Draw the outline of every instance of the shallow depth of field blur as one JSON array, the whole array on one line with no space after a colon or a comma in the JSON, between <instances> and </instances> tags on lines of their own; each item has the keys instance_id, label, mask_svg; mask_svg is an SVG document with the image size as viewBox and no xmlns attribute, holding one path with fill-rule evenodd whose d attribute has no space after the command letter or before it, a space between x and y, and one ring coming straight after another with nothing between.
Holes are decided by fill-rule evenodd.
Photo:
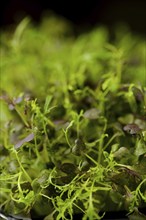
<instances>
[{"instance_id":1,"label":"shallow depth of field blur","mask_svg":"<svg viewBox=\"0 0 146 220\"><path fill-rule=\"evenodd\" d=\"M126 210L129 215L134 212L139 216L144 216L139 213L138 209L146 206L146 120L146 50L144 37L131 33L127 26L121 25L115 28L114 39L111 38L106 27L100 26L88 32L75 36L70 23L59 17L51 16L43 19L39 26L35 26L31 20L27 17L22 20L14 31L6 31L1 33L1 40L0 117L1 124L0 149L0 170L1 174L0 181L0 209L9 214L43 217L45 219L72 219L76 213L82 213L83 220L102 219L100 213L111 210Z\"/></svg>"}]
</instances>

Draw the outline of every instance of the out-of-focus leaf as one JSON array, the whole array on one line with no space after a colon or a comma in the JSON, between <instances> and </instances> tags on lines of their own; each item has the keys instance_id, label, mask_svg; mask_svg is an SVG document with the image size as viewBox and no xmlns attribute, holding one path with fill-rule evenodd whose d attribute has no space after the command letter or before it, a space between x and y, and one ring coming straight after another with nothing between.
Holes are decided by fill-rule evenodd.
<instances>
[{"instance_id":1,"label":"out-of-focus leaf","mask_svg":"<svg viewBox=\"0 0 146 220\"><path fill-rule=\"evenodd\" d=\"M44 106L44 114L46 114L50 112L50 110L49 106L51 102L52 98L52 96L48 95L46 98L46 100Z\"/></svg>"},{"instance_id":2,"label":"out-of-focus leaf","mask_svg":"<svg viewBox=\"0 0 146 220\"><path fill-rule=\"evenodd\" d=\"M143 101L144 100L144 96L141 90L138 88L134 86L133 86L132 90L136 99L136 100L141 101Z\"/></svg>"},{"instance_id":3,"label":"out-of-focus leaf","mask_svg":"<svg viewBox=\"0 0 146 220\"><path fill-rule=\"evenodd\" d=\"M60 168L60 170L64 172L65 173L70 174L75 172L76 170L76 168L74 164L70 163L63 163Z\"/></svg>"},{"instance_id":4,"label":"out-of-focus leaf","mask_svg":"<svg viewBox=\"0 0 146 220\"><path fill-rule=\"evenodd\" d=\"M136 168L142 175L146 175L146 154L139 156L139 161L136 167Z\"/></svg>"},{"instance_id":5,"label":"out-of-focus leaf","mask_svg":"<svg viewBox=\"0 0 146 220\"><path fill-rule=\"evenodd\" d=\"M52 212L52 213L45 217L44 220L55 220L53 216L54 212Z\"/></svg>"},{"instance_id":6,"label":"out-of-focus leaf","mask_svg":"<svg viewBox=\"0 0 146 220\"><path fill-rule=\"evenodd\" d=\"M133 123L134 124L128 124L125 126L124 126L123 130L127 132L132 135L138 134L140 131L141 130L138 125Z\"/></svg>"},{"instance_id":7,"label":"out-of-focus leaf","mask_svg":"<svg viewBox=\"0 0 146 220\"><path fill-rule=\"evenodd\" d=\"M83 141L81 140L83 139L76 139L75 142L75 144L72 149L72 153L76 155L77 156L83 155L81 154L85 151L86 147Z\"/></svg>"},{"instance_id":8,"label":"out-of-focus leaf","mask_svg":"<svg viewBox=\"0 0 146 220\"><path fill-rule=\"evenodd\" d=\"M30 134L25 138L16 143L14 147L16 148L14 149L16 149L20 148L23 144L29 142L34 139L34 134L32 133Z\"/></svg>"},{"instance_id":9,"label":"out-of-focus leaf","mask_svg":"<svg viewBox=\"0 0 146 220\"><path fill-rule=\"evenodd\" d=\"M146 128L146 121L141 119L136 119L135 118L134 123L139 126L140 129L145 130Z\"/></svg>"},{"instance_id":10,"label":"out-of-focus leaf","mask_svg":"<svg viewBox=\"0 0 146 220\"><path fill-rule=\"evenodd\" d=\"M133 114L127 114L123 116L120 116L118 119L118 121L123 124L128 124L133 123L134 119L134 118Z\"/></svg>"},{"instance_id":11,"label":"out-of-focus leaf","mask_svg":"<svg viewBox=\"0 0 146 220\"><path fill-rule=\"evenodd\" d=\"M136 209L133 213L128 216L129 220L145 220L146 219L146 215L143 214L138 211L138 209Z\"/></svg>"},{"instance_id":12,"label":"out-of-focus leaf","mask_svg":"<svg viewBox=\"0 0 146 220\"><path fill-rule=\"evenodd\" d=\"M146 131L142 131L142 136L143 134L144 141L146 141Z\"/></svg>"},{"instance_id":13,"label":"out-of-focus leaf","mask_svg":"<svg viewBox=\"0 0 146 220\"><path fill-rule=\"evenodd\" d=\"M40 185L44 185L48 179L50 174L50 171L45 169L45 170L42 171L39 176L37 181Z\"/></svg>"},{"instance_id":14,"label":"out-of-focus leaf","mask_svg":"<svg viewBox=\"0 0 146 220\"><path fill-rule=\"evenodd\" d=\"M122 147L120 148L115 152L114 153L114 157L119 158L119 159L125 156L128 156L126 155L130 153L128 149L126 147Z\"/></svg>"},{"instance_id":15,"label":"out-of-focus leaf","mask_svg":"<svg viewBox=\"0 0 146 220\"><path fill-rule=\"evenodd\" d=\"M121 194L114 190L111 190L110 193L110 197L113 202L117 204L119 204L119 201L122 201L123 199Z\"/></svg>"},{"instance_id":16,"label":"out-of-focus leaf","mask_svg":"<svg viewBox=\"0 0 146 220\"><path fill-rule=\"evenodd\" d=\"M90 109L84 112L86 113L83 114L84 118L91 119L95 119L99 118L100 110L95 108L92 108Z\"/></svg>"},{"instance_id":17,"label":"out-of-focus leaf","mask_svg":"<svg viewBox=\"0 0 146 220\"><path fill-rule=\"evenodd\" d=\"M137 144L137 146L135 150L135 155L139 156L145 154L146 152L146 146L144 142L140 140L139 140Z\"/></svg>"}]
</instances>

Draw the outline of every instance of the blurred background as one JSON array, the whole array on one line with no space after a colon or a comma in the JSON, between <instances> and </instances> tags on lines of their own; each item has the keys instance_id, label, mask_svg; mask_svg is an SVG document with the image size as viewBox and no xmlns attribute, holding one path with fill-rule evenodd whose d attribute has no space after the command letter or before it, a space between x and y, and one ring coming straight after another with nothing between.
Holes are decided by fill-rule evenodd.
<instances>
[{"instance_id":1,"label":"blurred background","mask_svg":"<svg viewBox=\"0 0 146 220\"><path fill-rule=\"evenodd\" d=\"M55 0L4 0L1 4L0 21L0 26L2 30L10 26L15 25L22 20L25 16L29 15L36 24L38 24L45 13L49 13L48 11L52 12L65 18L72 22L74 29L77 33L84 31L99 25L105 25L111 32L114 27L119 24L126 24L132 32L137 33L141 35L146 35L146 0L86 0L88 1L82 0L77 1L73 0L68 1L62 0L59 1Z\"/></svg>"}]
</instances>

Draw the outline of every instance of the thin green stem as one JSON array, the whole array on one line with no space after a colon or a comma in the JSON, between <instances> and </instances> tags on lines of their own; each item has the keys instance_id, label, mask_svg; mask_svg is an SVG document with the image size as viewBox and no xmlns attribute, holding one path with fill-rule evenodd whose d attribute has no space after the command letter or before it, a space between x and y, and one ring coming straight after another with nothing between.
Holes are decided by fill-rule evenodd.
<instances>
[{"instance_id":1,"label":"thin green stem","mask_svg":"<svg viewBox=\"0 0 146 220\"><path fill-rule=\"evenodd\" d=\"M15 105L15 109L17 113L27 128L28 126L29 128L29 123L28 123L23 115Z\"/></svg>"},{"instance_id":2,"label":"thin green stem","mask_svg":"<svg viewBox=\"0 0 146 220\"><path fill-rule=\"evenodd\" d=\"M103 148L103 150L105 150L113 140L117 137L123 135L119 133L115 133L117 134L114 134L111 138Z\"/></svg>"},{"instance_id":3,"label":"thin green stem","mask_svg":"<svg viewBox=\"0 0 146 220\"><path fill-rule=\"evenodd\" d=\"M101 138L100 139L98 153L98 162L100 165L101 162L103 150L104 138L108 136L107 134L102 134Z\"/></svg>"},{"instance_id":4,"label":"thin green stem","mask_svg":"<svg viewBox=\"0 0 146 220\"><path fill-rule=\"evenodd\" d=\"M65 135L66 141L70 148L72 148L72 144L71 146L68 136L68 132L69 128L73 125L74 121L75 120L72 120L66 129L65 131L63 128L63 131Z\"/></svg>"},{"instance_id":5,"label":"thin green stem","mask_svg":"<svg viewBox=\"0 0 146 220\"><path fill-rule=\"evenodd\" d=\"M18 154L15 149L14 151L15 155L21 169L25 176L29 183L30 182L31 184L32 180L28 174L25 170L23 166L22 165L22 164L19 159Z\"/></svg>"}]
</instances>

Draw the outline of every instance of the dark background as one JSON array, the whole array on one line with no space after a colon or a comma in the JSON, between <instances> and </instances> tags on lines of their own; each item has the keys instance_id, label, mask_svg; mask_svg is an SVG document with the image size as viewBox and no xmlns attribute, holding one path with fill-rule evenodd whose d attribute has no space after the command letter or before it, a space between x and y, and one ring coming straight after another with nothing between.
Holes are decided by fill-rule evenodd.
<instances>
[{"instance_id":1,"label":"dark background","mask_svg":"<svg viewBox=\"0 0 146 220\"><path fill-rule=\"evenodd\" d=\"M13 24L17 24L21 19L27 15L31 17L34 22L39 23L44 11L50 10L70 20L73 24L76 30L81 31L87 28L91 28L97 25L104 24L108 29L112 29L116 24L121 23L125 23L130 27L131 31L136 32L142 35L146 35L146 0L76 0L78 1L72 0L12 0L3 0L1 4L0 21L0 28L6 28Z\"/></svg>"}]
</instances>

